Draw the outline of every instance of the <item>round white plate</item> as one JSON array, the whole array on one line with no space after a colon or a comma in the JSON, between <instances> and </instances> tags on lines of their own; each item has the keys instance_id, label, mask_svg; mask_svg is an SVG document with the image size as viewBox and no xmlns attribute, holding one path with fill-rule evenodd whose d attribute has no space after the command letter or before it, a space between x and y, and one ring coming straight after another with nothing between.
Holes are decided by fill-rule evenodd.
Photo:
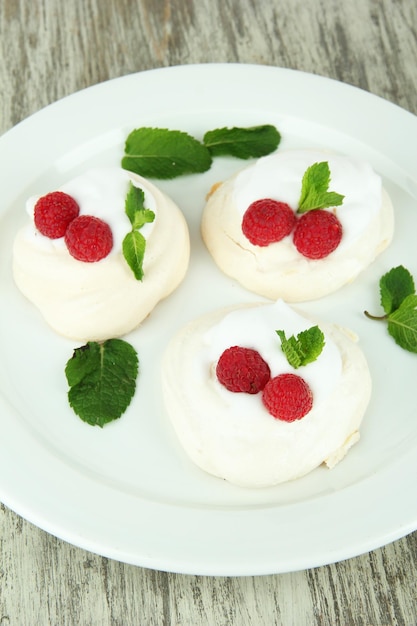
<instances>
[{"instance_id":1,"label":"round white plate","mask_svg":"<svg viewBox=\"0 0 417 626\"><path fill-rule=\"evenodd\" d=\"M89 551L140 566L183 573L218 575L250 575L286 572L335 562L386 544L417 529L417 396L415 392L417 357L398 348L388 335L384 325L364 318L363 309L379 312L379 277L394 265L404 264L417 279L415 236L417 229L417 117L389 103L348 85L296 71L263 66L209 65L166 68L127 76L78 92L33 115L0 138L1 177L0 248L1 321L0 336L0 500L20 515L49 532ZM48 192L91 165L120 163L127 134L134 128L150 125L184 130L201 139L205 131L224 126L245 126L274 123L282 134L281 148L318 146L366 158L381 175L396 207L396 232L393 244L357 281L332 296L303 306L318 317L345 325L357 332L368 358L374 382L373 398L363 425L361 439L344 461L331 471L321 467L300 480L269 489L244 490L203 473L191 464L180 448L161 404L159 375L160 357L171 334L191 318L223 305L260 300L217 271L199 236L199 220L210 185L247 164L234 158L217 158L209 172L158 184L182 207L189 224L192 243L191 263L185 282L172 296L158 306L142 327L126 337L138 351L142 370L134 400L123 418L99 430L80 421L68 406L64 367L76 345L52 333L36 310L14 287L11 272L11 247L17 228L25 219L24 203L28 195Z\"/></svg>"}]
</instances>

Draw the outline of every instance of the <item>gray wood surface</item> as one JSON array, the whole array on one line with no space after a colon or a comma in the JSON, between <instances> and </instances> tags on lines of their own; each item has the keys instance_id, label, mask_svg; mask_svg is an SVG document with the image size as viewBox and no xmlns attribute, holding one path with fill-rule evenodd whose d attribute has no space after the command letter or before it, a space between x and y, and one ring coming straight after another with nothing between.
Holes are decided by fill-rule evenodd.
<instances>
[{"instance_id":1,"label":"gray wood surface","mask_svg":"<svg viewBox=\"0 0 417 626\"><path fill-rule=\"evenodd\" d=\"M99 82L133 72L164 66L205 62L259 63L294 68L327 76L361 87L417 114L417 0L41 0L0 0L0 133L57 99ZM238 578L189 576L146 570L93 555L48 535L0 505L0 626L47 625L208 625L212 626L247 625L322 626L333 625L384 626L417 624L417 532L370 553L337 564L289 574Z\"/></svg>"}]
</instances>

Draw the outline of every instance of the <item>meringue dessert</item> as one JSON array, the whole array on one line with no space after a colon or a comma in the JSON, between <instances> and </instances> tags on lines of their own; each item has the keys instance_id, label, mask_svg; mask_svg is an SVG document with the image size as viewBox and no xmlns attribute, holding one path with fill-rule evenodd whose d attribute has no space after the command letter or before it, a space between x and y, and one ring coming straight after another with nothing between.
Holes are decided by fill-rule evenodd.
<instances>
[{"instance_id":1,"label":"meringue dessert","mask_svg":"<svg viewBox=\"0 0 417 626\"><path fill-rule=\"evenodd\" d=\"M65 194L78 205L79 215L66 227L65 236L44 236L35 224L34 216L39 197L32 197L27 202L28 219L15 238L13 250L13 275L17 287L39 310L48 324L59 334L78 341L98 341L122 336L137 327L150 313L158 302L174 291L184 278L188 267L190 251L189 232L184 216L175 203L150 182L135 174L117 167L103 167L89 170L64 184L57 191ZM138 280L127 262L122 247L125 236L134 229L125 210L126 195L132 186L141 190L145 209L152 218L140 226L140 238L146 243L143 259L143 277ZM76 233L69 237L70 229L80 218L100 223L104 230L97 231L96 241L87 241L87 262L69 253L69 245L78 245ZM95 246L103 246L104 239L106 248L98 261L89 257Z\"/></svg>"},{"instance_id":2,"label":"meringue dessert","mask_svg":"<svg viewBox=\"0 0 417 626\"><path fill-rule=\"evenodd\" d=\"M393 206L381 180L368 163L359 159L317 150L286 150L259 159L222 183L215 185L203 211L201 226L202 236L208 250L221 271L250 291L273 300L282 298L289 303L317 299L333 292L356 278L391 242L394 229ZM254 244L243 231L244 218L252 204L264 200L288 204L291 224L282 239L268 243ZM306 256L299 251L295 244L297 230L302 219L310 213L320 213L322 218L324 211L338 217L341 238L335 249L319 258ZM303 176L312 165L327 163L330 173L330 191L341 195L344 201L338 206L328 206L299 215L299 205Z\"/></svg>"},{"instance_id":3,"label":"meringue dessert","mask_svg":"<svg viewBox=\"0 0 417 626\"><path fill-rule=\"evenodd\" d=\"M283 301L260 303L211 312L188 324L173 337L166 350L162 364L162 387L166 410L180 443L188 456L202 470L239 486L251 488L267 487L302 477L322 464L333 468L359 439L359 429L371 396L371 378L366 359L353 332L332 324L319 324L316 329L324 337L324 348L315 360L295 368L289 364L276 331L284 331L287 338L302 333L318 323L298 312ZM237 348L251 351L266 365L267 377L258 388L244 391L231 390L220 377L219 366L226 355ZM275 381L301 382L308 391L309 404L299 415L293 416L290 404L299 402L299 393L274 397L282 404L283 413L276 417L270 401L276 390ZM241 372L237 367L233 375L239 379Z\"/></svg>"}]
</instances>

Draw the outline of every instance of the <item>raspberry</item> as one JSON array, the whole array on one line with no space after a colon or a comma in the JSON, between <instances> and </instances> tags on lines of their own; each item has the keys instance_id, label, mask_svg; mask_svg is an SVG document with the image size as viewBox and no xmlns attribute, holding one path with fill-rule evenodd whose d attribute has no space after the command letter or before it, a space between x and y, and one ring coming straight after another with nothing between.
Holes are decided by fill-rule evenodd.
<instances>
[{"instance_id":1,"label":"raspberry","mask_svg":"<svg viewBox=\"0 0 417 626\"><path fill-rule=\"evenodd\" d=\"M233 346L225 350L220 357L216 368L216 372L219 382L225 386L229 391L236 392L245 392L251 394L255 394L262 390L270 379L270 368L257 351L252 349L237 346Z\"/></svg>"},{"instance_id":2,"label":"raspberry","mask_svg":"<svg viewBox=\"0 0 417 626\"><path fill-rule=\"evenodd\" d=\"M294 244L298 251L304 256L311 259L321 259L327 256L336 249L340 242L342 237L342 226L336 215L328 211L320 209L315 209L307 212L302 215L297 222L293 237Z\"/></svg>"},{"instance_id":3,"label":"raspberry","mask_svg":"<svg viewBox=\"0 0 417 626\"><path fill-rule=\"evenodd\" d=\"M313 402L313 396L310 388L303 378L295 374L288 373L277 376L271 379L266 385L263 391L262 399L265 406L273 417L288 422L292 422L302 418L311 410Z\"/></svg>"},{"instance_id":4,"label":"raspberry","mask_svg":"<svg viewBox=\"0 0 417 626\"><path fill-rule=\"evenodd\" d=\"M79 212L79 207L75 199L63 192L56 191L45 195L36 202L34 209L34 220L36 228L45 236L52 239L56 239L64 236L70 222L78 216Z\"/></svg>"},{"instance_id":5,"label":"raspberry","mask_svg":"<svg viewBox=\"0 0 417 626\"><path fill-rule=\"evenodd\" d=\"M290 234L296 221L295 214L288 204L267 198L258 200L252 203L245 212L242 222L242 231L247 238L252 244L264 247L271 243L280 241L286 236Z\"/></svg>"},{"instance_id":6,"label":"raspberry","mask_svg":"<svg viewBox=\"0 0 417 626\"><path fill-rule=\"evenodd\" d=\"M109 225L105 222L97 217L86 215L81 215L72 221L68 227L65 236L65 242L69 252L75 259L86 262L95 262L100 260L107 256L111 250L113 245L113 239L112 232Z\"/></svg>"}]
</instances>

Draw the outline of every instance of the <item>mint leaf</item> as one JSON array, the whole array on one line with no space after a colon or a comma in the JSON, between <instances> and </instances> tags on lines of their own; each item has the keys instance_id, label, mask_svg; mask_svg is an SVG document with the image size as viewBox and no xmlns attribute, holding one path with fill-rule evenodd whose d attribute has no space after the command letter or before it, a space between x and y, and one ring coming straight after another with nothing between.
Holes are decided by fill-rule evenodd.
<instances>
[{"instance_id":1,"label":"mint leaf","mask_svg":"<svg viewBox=\"0 0 417 626\"><path fill-rule=\"evenodd\" d=\"M144 208L144 203L145 195L142 189L135 186L130 182L129 185L129 189L125 199L125 212L133 227L135 220L136 214L141 212Z\"/></svg>"},{"instance_id":2,"label":"mint leaf","mask_svg":"<svg viewBox=\"0 0 417 626\"><path fill-rule=\"evenodd\" d=\"M409 352L417 353L417 295L411 294L405 298L397 309L389 314L388 319L388 331L398 345Z\"/></svg>"},{"instance_id":3,"label":"mint leaf","mask_svg":"<svg viewBox=\"0 0 417 626\"><path fill-rule=\"evenodd\" d=\"M410 272L402 266L394 267L380 279L380 287L381 305L387 315L398 309L406 297L415 293L415 287L414 280Z\"/></svg>"},{"instance_id":4,"label":"mint leaf","mask_svg":"<svg viewBox=\"0 0 417 626\"><path fill-rule=\"evenodd\" d=\"M139 229L146 223L154 222L155 217L154 212L144 207L144 203L145 195L142 189L138 188L131 183L130 183L128 192L126 196L125 205L125 211L131 223L133 229Z\"/></svg>"},{"instance_id":5,"label":"mint leaf","mask_svg":"<svg viewBox=\"0 0 417 626\"><path fill-rule=\"evenodd\" d=\"M242 159L257 158L272 153L278 146L281 139L280 132L273 126L267 124L245 128L234 127L216 129L205 133L202 143L187 133L182 131L160 128L144 127L133 130L128 136L125 143L125 153L122 159L122 167L127 170L135 172L145 177L163 179L171 179L184 174L202 173L210 169L212 162L212 156L227 155Z\"/></svg>"},{"instance_id":6,"label":"mint leaf","mask_svg":"<svg viewBox=\"0 0 417 626\"><path fill-rule=\"evenodd\" d=\"M144 224L153 222L155 218L155 213L149 209L144 207L144 203L145 195L142 189L138 188L130 183L125 202L125 211L132 225L132 230L125 237L122 243L122 249L125 259L132 270L137 280L143 280L143 262L146 245L146 240L142 234L137 232Z\"/></svg>"},{"instance_id":7,"label":"mint leaf","mask_svg":"<svg viewBox=\"0 0 417 626\"><path fill-rule=\"evenodd\" d=\"M273 125L261 125L256 127L242 128L237 127L229 128L222 128L209 131L204 135L203 142L213 156L228 155L242 159L257 158L267 155L277 149L281 139L280 133Z\"/></svg>"},{"instance_id":8,"label":"mint leaf","mask_svg":"<svg viewBox=\"0 0 417 626\"><path fill-rule=\"evenodd\" d=\"M99 359L98 348L98 344L92 344L90 345L86 345L76 349L72 359L68 361L65 372L69 386L71 387L75 386L82 381L82 379L89 376L96 368L96 363Z\"/></svg>"},{"instance_id":9,"label":"mint leaf","mask_svg":"<svg viewBox=\"0 0 417 626\"><path fill-rule=\"evenodd\" d=\"M288 361L290 365L296 369L302 365L302 359L297 349L297 339L293 336L287 339L284 330L276 330L276 332L280 338L281 342L281 346L282 350Z\"/></svg>"},{"instance_id":10,"label":"mint leaf","mask_svg":"<svg viewBox=\"0 0 417 626\"><path fill-rule=\"evenodd\" d=\"M124 237L122 244L122 250L125 259L137 280L142 280L144 275L143 268L143 263L146 245L146 240L142 234L136 230L133 230Z\"/></svg>"},{"instance_id":11,"label":"mint leaf","mask_svg":"<svg viewBox=\"0 0 417 626\"><path fill-rule=\"evenodd\" d=\"M373 320L387 321L388 332L398 345L404 349L417 354L417 295L415 292L415 287L414 280L410 272L401 265L392 269L381 277L380 282L380 287L381 305L385 312L382 316L371 315L368 311L364 311L365 316Z\"/></svg>"},{"instance_id":12,"label":"mint leaf","mask_svg":"<svg viewBox=\"0 0 417 626\"><path fill-rule=\"evenodd\" d=\"M209 150L202 144L190 135L181 131L158 128L143 127L132 131L128 136L125 143L125 154L122 160L122 167L127 170L132 171L145 177L163 179L171 179L184 174L201 173L206 171L211 167L212 159Z\"/></svg>"},{"instance_id":13,"label":"mint leaf","mask_svg":"<svg viewBox=\"0 0 417 626\"><path fill-rule=\"evenodd\" d=\"M298 213L303 213L310 210L319 209L336 206L340 206L343 202L344 196L332 191L328 191L330 180L330 169L327 161L312 164L306 171L303 176L301 193L299 201Z\"/></svg>"},{"instance_id":14,"label":"mint leaf","mask_svg":"<svg viewBox=\"0 0 417 626\"><path fill-rule=\"evenodd\" d=\"M101 343L97 342L89 342L85 345L74 350L73 355L66 365L65 372L69 386L68 397L70 405L76 414L85 422L102 427L107 423L119 418L125 411L130 403L135 391L139 364L137 354L133 347L128 343L120 339L110 339Z\"/></svg>"},{"instance_id":15,"label":"mint leaf","mask_svg":"<svg viewBox=\"0 0 417 626\"><path fill-rule=\"evenodd\" d=\"M295 338L294 334L287 339L284 330L275 330L280 338L282 350L290 365L296 369L315 361L319 356L324 348L325 342L324 334L317 325L299 333Z\"/></svg>"}]
</instances>

